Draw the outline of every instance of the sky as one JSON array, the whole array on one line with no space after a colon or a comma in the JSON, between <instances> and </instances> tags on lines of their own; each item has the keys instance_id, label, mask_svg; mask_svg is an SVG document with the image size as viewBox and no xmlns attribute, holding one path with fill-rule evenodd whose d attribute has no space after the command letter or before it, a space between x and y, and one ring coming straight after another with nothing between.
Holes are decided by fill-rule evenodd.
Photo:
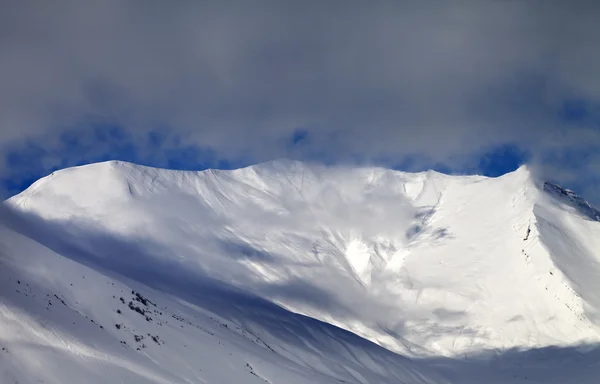
<instances>
[{"instance_id":1,"label":"sky","mask_svg":"<svg viewBox=\"0 0 600 384\"><path fill-rule=\"evenodd\" d=\"M330 164L376 165L409 171L433 168L447 173L500 175L526 163L538 176L570 187L597 205L600 201L600 2L583 0L565 1L352 1L151 1L107 0L0 2L0 197L8 197L56 169L113 158L174 169L234 168L280 157Z\"/></svg>"}]
</instances>

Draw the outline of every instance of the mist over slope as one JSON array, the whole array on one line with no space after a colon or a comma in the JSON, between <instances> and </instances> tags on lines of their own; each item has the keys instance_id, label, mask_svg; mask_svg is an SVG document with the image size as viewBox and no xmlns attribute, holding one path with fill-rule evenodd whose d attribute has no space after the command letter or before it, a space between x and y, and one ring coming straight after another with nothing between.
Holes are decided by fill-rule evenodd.
<instances>
[{"instance_id":1,"label":"mist over slope","mask_svg":"<svg viewBox=\"0 0 600 384\"><path fill-rule=\"evenodd\" d=\"M416 383L477 382L483 377L497 383L537 378L542 382L559 382L577 373L580 383L597 375L591 352L573 363L568 359L600 341L600 223L584 200L534 179L526 167L501 177L449 176L434 172L412 174L377 168L326 167L289 161L277 161L231 171L182 172L149 168L121 162L109 162L57 171L4 203L6 219L2 231L2 326L0 341L10 346L12 360L1 367L6 373L27 381L57 365L57 358L66 368L75 365L72 375L54 373L56 382L77 382L77 378L96 375L100 381L107 370L128 382L266 382L399 382ZM500 355L499 363L481 366L470 357ZM534 362L524 350L559 351ZM517 361L525 356L530 363L525 366Z\"/></svg>"}]
</instances>

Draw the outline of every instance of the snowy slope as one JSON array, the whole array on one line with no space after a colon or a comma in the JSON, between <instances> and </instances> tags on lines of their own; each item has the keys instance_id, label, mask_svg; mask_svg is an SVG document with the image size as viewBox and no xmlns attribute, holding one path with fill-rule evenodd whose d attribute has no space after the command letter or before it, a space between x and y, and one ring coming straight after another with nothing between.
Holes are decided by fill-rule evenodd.
<instances>
[{"instance_id":1,"label":"snowy slope","mask_svg":"<svg viewBox=\"0 0 600 384\"><path fill-rule=\"evenodd\" d=\"M430 369L426 372L414 363L339 329L285 311L231 292L201 289L185 300L144 286L131 280L120 281L63 257L19 234L4 228L0 234L2 249L0 284L0 341L2 356L0 360L1 383L100 383L113 382L136 383L315 383L365 382L374 383L404 382L428 383L446 382Z\"/></svg>"},{"instance_id":2,"label":"snowy slope","mask_svg":"<svg viewBox=\"0 0 600 384\"><path fill-rule=\"evenodd\" d=\"M42 376L49 382L106 381L108 376L128 382L286 382L421 383L518 381L561 382L578 374L578 382L593 382L598 372L596 351L582 352L581 346L592 346L600 341L600 223L593 215L594 209L571 192L533 180L526 166L499 178L448 176L433 172L411 174L376 168L329 168L288 161L277 161L232 171L181 172L147 168L117 161L57 171L6 202L5 223L0 236L0 343L9 350L0 362L0 375L29 383ZM532 358L520 349L547 351ZM565 350L584 357L570 361ZM133 291L153 301L145 304ZM481 364L481 356L497 356Z\"/></svg>"}]
</instances>

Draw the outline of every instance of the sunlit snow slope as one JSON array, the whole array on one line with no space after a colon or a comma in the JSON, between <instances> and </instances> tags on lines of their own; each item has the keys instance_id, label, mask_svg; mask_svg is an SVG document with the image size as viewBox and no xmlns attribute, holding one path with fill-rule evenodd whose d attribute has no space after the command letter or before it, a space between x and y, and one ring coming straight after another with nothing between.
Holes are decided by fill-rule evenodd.
<instances>
[{"instance_id":1,"label":"sunlit snow slope","mask_svg":"<svg viewBox=\"0 0 600 384\"><path fill-rule=\"evenodd\" d=\"M597 352L588 352L600 339L600 224L597 210L570 191L534 180L525 166L500 178L449 176L433 172L411 174L376 168L330 168L288 161L277 161L231 171L181 172L149 168L116 161L57 171L5 203L4 224L0 237L0 344L8 349L0 361L0 373L20 382L32 382L48 371L47 383L106 381L107 375L128 382L200 383L249 382L454 383L501 382L570 382L576 374L579 382L593 382L599 373ZM523 349L541 351L542 360L506 353ZM503 359L480 364L481 356Z\"/></svg>"}]
</instances>

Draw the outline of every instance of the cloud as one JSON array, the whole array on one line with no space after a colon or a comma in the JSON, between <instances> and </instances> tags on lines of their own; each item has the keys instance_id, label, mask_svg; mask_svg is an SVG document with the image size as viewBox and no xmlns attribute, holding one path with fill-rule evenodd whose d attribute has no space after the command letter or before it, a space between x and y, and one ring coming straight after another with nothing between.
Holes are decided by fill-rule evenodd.
<instances>
[{"instance_id":1,"label":"cloud","mask_svg":"<svg viewBox=\"0 0 600 384\"><path fill-rule=\"evenodd\" d=\"M177 148L175 143L211 153L211 160L260 161L278 157L315 158L325 161L350 161L402 163L407 157L418 158L420 166L442 163L454 168L477 166L477 157L506 145L514 145L549 175L557 168L580 179L587 169L598 179L599 154L592 151L583 170L544 160L585 147L599 148L600 52L596 47L600 34L600 7L593 1L498 2L486 1L431 5L426 3L282 1L169 2L109 1L71 2L4 3L0 12L0 146L7 154L30 142L55 154L66 134L91 138L98 125L113 125L122 129L137 151L148 151L148 157L164 155L165 148ZM145 145L149 133L170 138L155 148Z\"/></svg>"}]
</instances>

